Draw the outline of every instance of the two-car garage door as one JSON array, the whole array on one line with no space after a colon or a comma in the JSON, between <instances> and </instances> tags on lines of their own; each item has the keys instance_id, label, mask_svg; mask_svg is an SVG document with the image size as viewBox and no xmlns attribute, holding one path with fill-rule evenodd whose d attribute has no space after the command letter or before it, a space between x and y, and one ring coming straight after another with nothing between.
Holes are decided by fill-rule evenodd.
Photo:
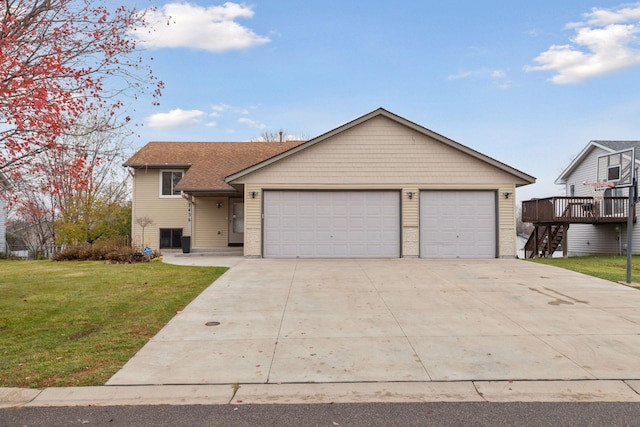
<instances>
[{"instance_id":1,"label":"two-car garage door","mask_svg":"<svg viewBox=\"0 0 640 427\"><path fill-rule=\"evenodd\" d=\"M286 191L266 190L263 194L263 255L268 258L377 258L401 256L401 207L399 191ZM496 258L496 191L421 191L419 220L420 256L424 258Z\"/></svg>"},{"instance_id":2,"label":"two-car garage door","mask_svg":"<svg viewBox=\"0 0 640 427\"><path fill-rule=\"evenodd\" d=\"M264 192L263 209L264 216L263 233L264 256L268 258L367 258L400 257L400 191L280 191L270 190Z\"/></svg>"}]
</instances>

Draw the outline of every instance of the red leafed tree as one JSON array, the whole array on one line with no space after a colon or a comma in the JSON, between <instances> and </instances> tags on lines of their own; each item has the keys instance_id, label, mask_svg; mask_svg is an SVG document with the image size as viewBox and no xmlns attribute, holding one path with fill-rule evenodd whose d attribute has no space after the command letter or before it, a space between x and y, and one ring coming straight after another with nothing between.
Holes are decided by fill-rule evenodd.
<instances>
[{"instance_id":1,"label":"red leafed tree","mask_svg":"<svg viewBox=\"0 0 640 427\"><path fill-rule=\"evenodd\" d=\"M123 106L125 100L147 91L159 97L162 86L136 50L134 31L147 31L143 13L123 6L113 9L104 6L103 2L88 0L0 0L0 171L17 180L32 167L38 168L36 155L45 151L63 149L63 136L79 131L75 123L77 116L101 112L112 115ZM86 128L81 131L87 133L106 130ZM110 119L95 123L114 123ZM83 170L83 165L78 165L78 171Z\"/></svg>"},{"instance_id":2,"label":"red leafed tree","mask_svg":"<svg viewBox=\"0 0 640 427\"><path fill-rule=\"evenodd\" d=\"M97 117L80 116L76 122L76 128L108 128L109 132L95 131L88 135L62 136L57 149L47 150L33 156L29 172L14 183L13 192L17 196L11 208L12 214L22 222L31 225L37 241L32 242L33 249L39 255L50 255L47 247L52 244L92 243L97 240L114 236L115 225L120 219L119 214L125 205L128 194L126 171L120 166L125 159L125 134L113 124L103 123L99 126L94 122L106 120L101 116Z\"/></svg>"}]
</instances>

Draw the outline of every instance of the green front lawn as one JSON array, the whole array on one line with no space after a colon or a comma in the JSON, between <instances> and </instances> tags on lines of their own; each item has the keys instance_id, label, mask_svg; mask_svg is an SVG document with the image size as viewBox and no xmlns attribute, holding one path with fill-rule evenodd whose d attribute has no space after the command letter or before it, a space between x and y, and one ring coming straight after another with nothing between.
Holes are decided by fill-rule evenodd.
<instances>
[{"instance_id":1,"label":"green front lawn","mask_svg":"<svg viewBox=\"0 0 640 427\"><path fill-rule=\"evenodd\" d=\"M616 282L626 282L626 266L627 260L626 256L599 256L597 257L581 257L559 258L552 258L532 259L531 261L555 266ZM640 281L640 256L632 256L632 281L636 282Z\"/></svg>"},{"instance_id":2,"label":"green front lawn","mask_svg":"<svg viewBox=\"0 0 640 427\"><path fill-rule=\"evenodd\" d=\"M0 265L0 387L30 387L102 385L180 310L228 269L220 267L189 267L155 263L112 265L96 262L9 261L1 260Z\"/></svg>"}]
</instances>

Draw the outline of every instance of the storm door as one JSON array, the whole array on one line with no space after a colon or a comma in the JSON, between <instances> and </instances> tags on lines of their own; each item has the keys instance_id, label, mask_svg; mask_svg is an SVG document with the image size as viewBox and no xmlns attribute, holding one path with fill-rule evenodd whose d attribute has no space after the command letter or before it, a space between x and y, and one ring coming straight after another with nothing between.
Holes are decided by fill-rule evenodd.
<instances>
[{"instance_id":1,"label":"storm door","mask_svg":"<svg viewBox=\"0 0 640 427\"><path fill-rule=\"evenodd\" d=\"M244 241L244 201L241 199L230 199L229 208L229 246L242 246Z\"/></svg>"}]
</instances>

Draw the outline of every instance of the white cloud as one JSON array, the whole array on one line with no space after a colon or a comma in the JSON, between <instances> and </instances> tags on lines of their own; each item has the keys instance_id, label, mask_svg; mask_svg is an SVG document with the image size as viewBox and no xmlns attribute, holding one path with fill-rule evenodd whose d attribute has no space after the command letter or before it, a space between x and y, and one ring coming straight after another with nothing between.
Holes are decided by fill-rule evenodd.
<instances>
[{"instance_id":1,"label":"white cloud","mask_svg":"<svg viewBox=\"0 0 640 427\"><path fill-rule=\"evenodd\" d=\"M575 31L575 36L570 39L571 44L553 45L546 51L537 56L534 60L538 65L525 67L525 71L552 71L556 73L550 80L558 84L578 83L588 79L621 70L635 65L640 64L640 52L637 48L638 44L637 34L640 33L640 3L631 6L609 9L592 9L590 13L583 14L584 22L570 23L566 27Z\"/></svg>"},{"instance_id":2,"label":"white cloud","mask_svg":"<svg viewBox=\"0 0 640 427\"><path fill-rule=\"evenodd\" d=\"M147 118L147 123L150 128L170 128L189 125L194 125L200 123L200 118L206 115L203 111L197 110L189 110L175 109L170 111L167 113L160 113L152 115Z\"/></svg>"},{"instance_id":3,"label":"white cloud","mask_svg":"<svg viewBox=\"0 0 640 427\"><path fill-rule=\"evenodd\" d=\"M213 108L211 109L218 113L226 111L232 108L231 106L227 104L222 103L220 104L214 105L210 108Z\"/></svg>"},{"instance_id":4,"label":"white cloud","mask_svg":"<svg viewBox=\"0 0 640 427\"><path fill-rule=\"evenodd\" d=\"M211 115L216 117L222 115L222 113L227 113L241 115L248 115L249 111L247 108L221 103L211 106L212 111Z\"/></svg>"},{"instance_id":5,"label":"white cloud","mask_svg":"<svg viewBox=\"0 0 640 427\"><path fill-rule=\"evenodd\" d=\"M591 12L583 14L585 22L571 23L566 26L569 28L578 27L582 27L583 25L602 26L640 20L640 4L634 4L636 5L610 9L604 9L592 8Z\"/></svg>"},{"instance_id":6,"label":"white cloud","mask_svg":"<svg viewBox=\"0 0 640 427\"><path fill-rule=\"evenodd\" d=\"M266 125L257 121L244 117L237 119L238 123L239 123L247 125L252 128L261 129L266 129L267 127Z\"/></svg>"},{"instance_id":7,"label":"white cloud","mask_svg":"<svg viewBox=\"0 0 640 427\"><path fill-rule=\"evenodd\" d=\"M169 3L156 9L149 9L146 13L146 19L152 30L144 29L137 29L134 33L145 47L153 49L162 48L177 48L182 47L217 52L245 49L270 42L268 37L258 35L235 21L240 18L252 18L254 14L253 10L248 6L231 2L227 2L222 5L205 7L188 3Z\"/></svg>"},{"instance_id":8,"label":"white cloud","mask_svg":"<svg viewBox=\"0 0 640 427\"><path fill-rule=\"evenodd\" d=\"M456 74L451 75L447 76L447 80L458 80L467 78L472 76L473 74L472 72L468 71L463 71Z\"/></svg>"},{"instance_id":9,"label":"white cloud","mask_svg":"<svg viewBox=\"0 0 640 427\"><path fill-rule=\"evenodd\" d=\"M512 83L508 78L507 72L499 69L492 69L483 68L472 71L462 71L456 74L447 76L447 80L459 80L466 79L485 80L489 79L498 87L501 89L507 89L511 87Z\"/></svg>"}]
</instances>

